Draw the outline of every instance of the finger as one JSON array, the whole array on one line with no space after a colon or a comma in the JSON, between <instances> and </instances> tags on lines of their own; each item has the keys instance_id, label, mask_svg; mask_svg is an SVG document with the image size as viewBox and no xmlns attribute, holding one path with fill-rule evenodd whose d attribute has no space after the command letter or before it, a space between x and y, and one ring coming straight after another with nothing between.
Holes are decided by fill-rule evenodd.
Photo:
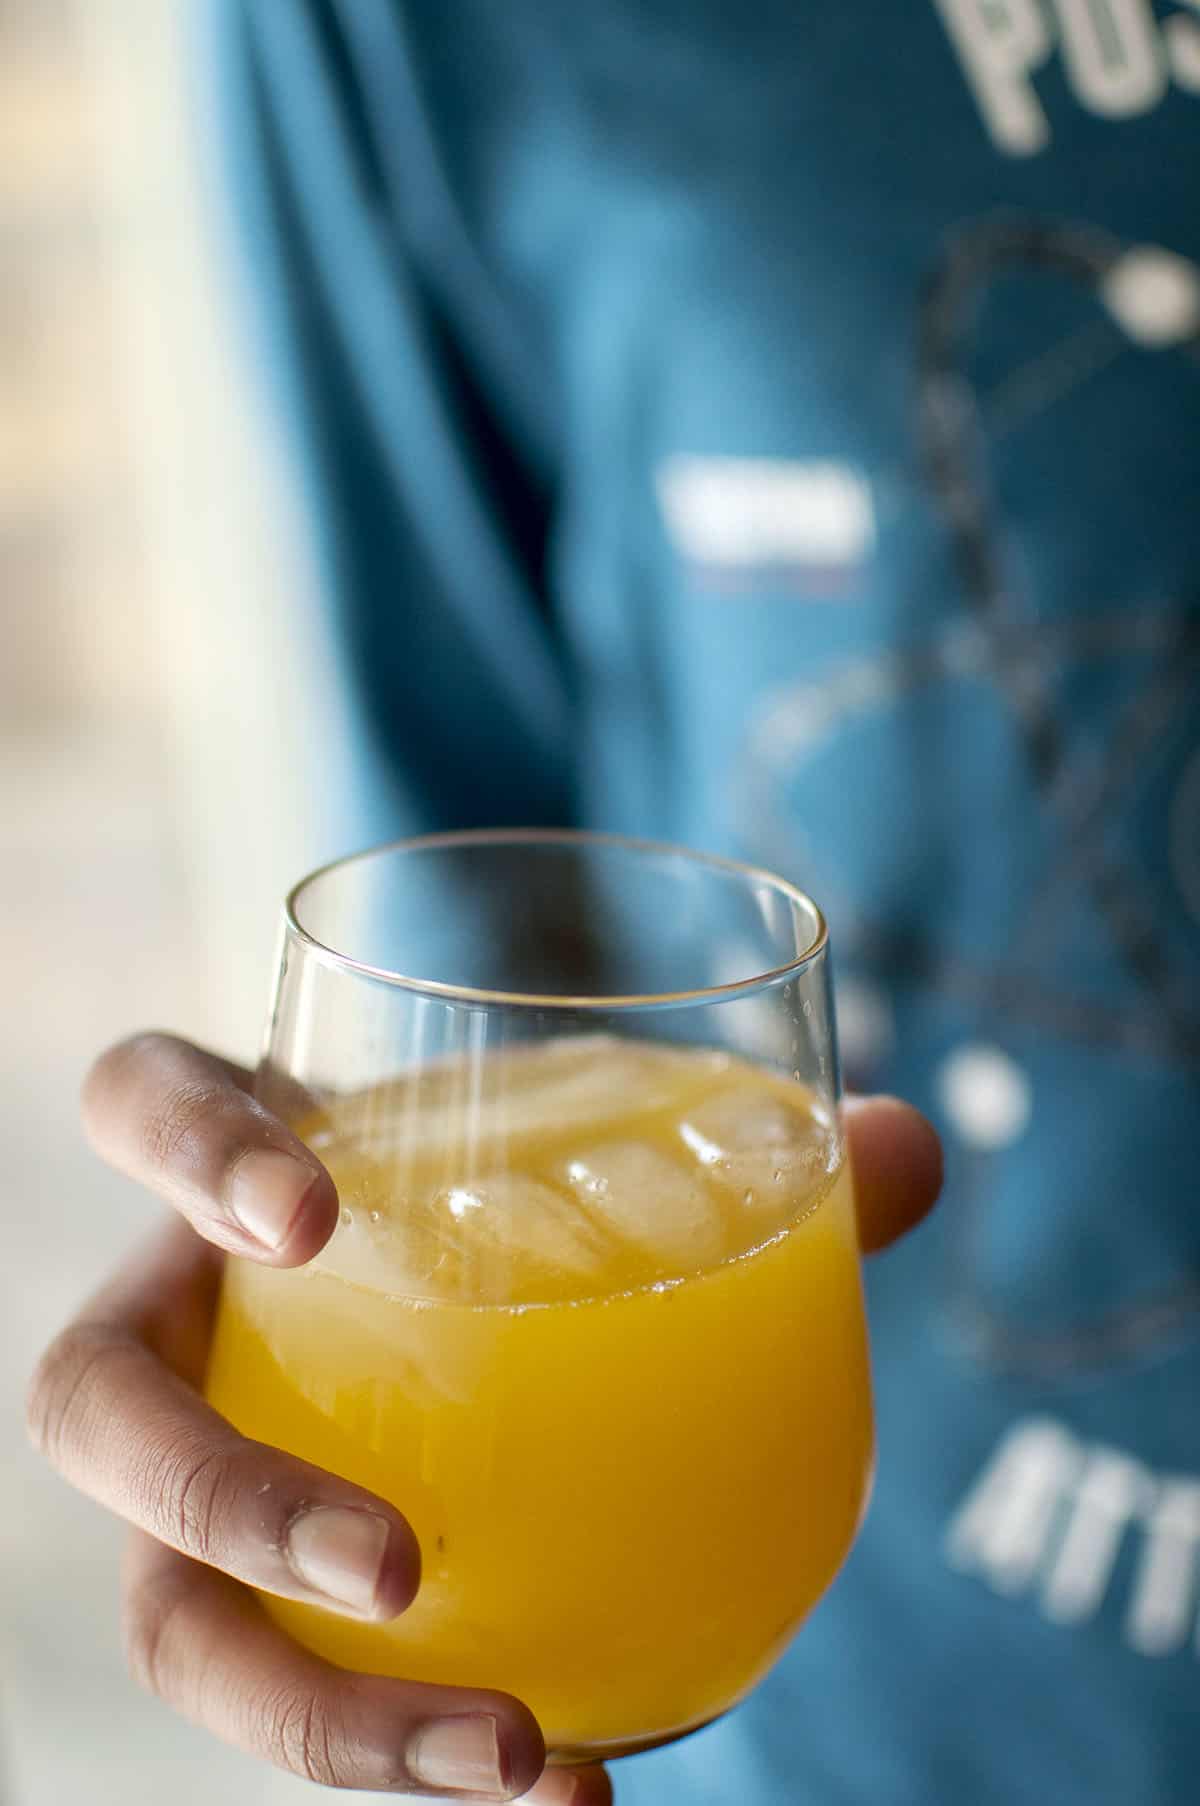
<instances>
[{"instance_id":1,"label":"finger","mask_svg":"<svg viewBox=\"0 0 1200 1806\"><path fill-rule=\"evenodd\" d=\"M279 1266L295 1266L312 1258L327 1241L337 1223L338 1203L335 1185L315 1155L284 1125L251 1097L243 1070L170 1035L145 1034L115 1046L100 1057L88 1073L83 1090L83 1120L91 1142L104 1159L175 1206L202 1236L224 1249Z\"/></svg>"},{"instance_id":2,"label":"finger","mask_svg":"<svg viewBox=\"0 0 1200 1806\"><path fill-rule=\"evenodd\" d=\"M528 1806L610 1806L613 1799L612 1787L604 1768L589 1767L584 1769L548 1769L531 1791L521 1798Z\"/></svg>"},{"instance_id":3,"label":"finger","mask_svg":"<svg viewBox=\"0 0 1200 1806\"><path fill-rule=\"evenodd\" d=\"M861 1245L866 1254L884 1249L919 1222L935 1204L942 1185L942 1150L936 1131L918 1111L897 1098L882 1096L847 1099L843 1108L853 1174Z\"/></svg>"},{"instance_id":4,"label":"finger","mask_svg":"<svg viewBox=\"0 0 1200 1806\"><path fill-rule=\"evenodd\" d=\"M394 1508L367 1491L305 1462L240 1435L160 1358L155 1327L185 1312L197 1276L208 1286L212 1256L182 1225L172 1224L53 1344L37 1368L29 1394L31 1438L58 1470L81 1490L173 1548L264 1590L370 1621L393 1618L410 1604L419 1583L420 1555L412 1529ZM182 1239L195 1250L189 1261Z\"/></svg>"},{"instance_id":5,"label":"finger","mask_svg":"<svg viewBox=\"0 0 1200 1806\"><path fill-rule=\"evenodd\" d=\"M178 1711L231 1744L323 1785L469 1800L513 1800L530 1788L543 1769L544 1747L536 1722L524 1706L503 1693L449 1688L350 1673L334 1667L292 1643L266 1616L253 1598L229 1580L136 1533L126 1557L123 1579L125 1641L131 1668L142 1683Z\"/></svg>"}]
</instances>

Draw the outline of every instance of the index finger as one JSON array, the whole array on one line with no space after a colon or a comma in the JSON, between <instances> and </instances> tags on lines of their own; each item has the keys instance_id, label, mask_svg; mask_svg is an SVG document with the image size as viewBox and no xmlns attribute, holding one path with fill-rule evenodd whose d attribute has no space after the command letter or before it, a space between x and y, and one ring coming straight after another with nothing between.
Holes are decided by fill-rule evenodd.
<instances>
[{"instance_id":1,"label":"index finger","mask_svg":"<svg viewBox=\"0 0 1200 1806\"><path fill-rule=\"evenodd\" d=\"M417 1589L421 1557L411 1527L387 1500L305 1461L244 1437L199 1396L206 1317L215 1301L216 1256L176 1221L138 1253L46 1351L31 1381L28 1400L29 1429L35 1445L71 1483L163 1543L263 1590L367 1620L392 1619L408 1606Z\"/></svg>"},{"instance_id":2,"label":"index finger","mask_svg":"<svg viewBox=\"0 0 1200 1806\"><path fill-rule=\"evenodd\" d=\"M337 1223L338 1201L335 1184L315 1154L249 1094L249 1073L174 1036L143 1033L106 1051L91 1068L83 1087L83 1122L90 1141L105 1160L173 1205L205 1239L228 1251L283 1268L303 1264L321 1250Z\"/></svg>"}]
</instances>

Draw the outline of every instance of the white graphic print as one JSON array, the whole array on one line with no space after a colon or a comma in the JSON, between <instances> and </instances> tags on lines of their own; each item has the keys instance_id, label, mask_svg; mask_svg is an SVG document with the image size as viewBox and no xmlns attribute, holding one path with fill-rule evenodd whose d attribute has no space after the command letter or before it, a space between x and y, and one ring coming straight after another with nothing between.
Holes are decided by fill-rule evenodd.
<instances>
[{"instance_id":1,"label":"white graphic print","mask_svg":"<svg viewBox=\"0 0 1200 1806\"><path fill-rule=\"evenodd\" d=\"M1200 1654L1200 1631L1193 1635L1197 1614L1200 1547L1200 1477L1154 1474L1132 1456L1106 1446L1083 1444L1052 1418L1026 1419L1007 1433L947 1529L944 1552L952 1568L978 1578L1002 1596L1032 1594L1044 1618L1067 1627L1093 1619L1105 1602L1126 1538L1136 1538L1133 1575L1122 1618L1122 1637L1128 1647L1145 1656L1176 1654L1192 1640L1194 1653Z\"/></svg>"},{"instance_id":2,"label":"white graphic print","mask_svg":"<svg viewBox=\"0 0 1200 1806\"><path fill-rule=\"evenodd\" d=\"M1177 85L1187 91L1200 92L1200 23L1183 13L1177 13L1166 20L1163 26L1163 34L1169 64ZM1196 6L1199 0L1186 0L1186 4Z\"/></svg>"},{"instance_id":3,"label":"white graphic print","mask_svg":"<svg viewBox=\"0 0 1200 1806\"><path fill-rule=\"evenodd\" d=\"M958 52L985 121L997 146L1010 154L1032 154L1049 142L1049 122L1028 77L1049 56L1052 42L1046 16L1039 0L934 0Z\"/></svg>"},{"instance_id":4,"label":"white graphic print","mask_svg":"<svg viewBox=\"0 0 1200 1806\"><path fill-rule=\"evenodd\" d=\"M1146 0L1055 0L1061 35L1062 56L1070 85L1083 106L1099 115L1114 118L1132 117L1150 110L1161 98L1167 82L1156 21Z\"/></svg>"},{"instance_id":5,"label":"white graphic print","mask_svg":"<svg viewBox=\"0 0 1200 1806\"><path fill-rule=\"evenodd\" d=\"M1080 105L1097 116L1116 120L1144 114L1160 102L1171 79L1186 92L1200 91L1200 24L1198 0L1184 0L1184 7L1159 22L1148 0L933 0L957 51L989 132L998 148L1011 155L1030 155L1044 148L1051 139L1050 123L1031 79L1058 45L1067 82Z\"/></svg>"},{"instance_id":6,"label":"white graphic print","mask_svg":"<svg viewBox=\"0 0 1200 1806\"><path fill-rule=\"evenodd\" d=\"M857 568L874 548L875 520L871 492L864 478L849 466L831 461L685 456L668 459L656 474L660 507L670 538L683 559L707 573L732 578L769 569L782 574L836 576Z\"/></svg>"}]
</instances>

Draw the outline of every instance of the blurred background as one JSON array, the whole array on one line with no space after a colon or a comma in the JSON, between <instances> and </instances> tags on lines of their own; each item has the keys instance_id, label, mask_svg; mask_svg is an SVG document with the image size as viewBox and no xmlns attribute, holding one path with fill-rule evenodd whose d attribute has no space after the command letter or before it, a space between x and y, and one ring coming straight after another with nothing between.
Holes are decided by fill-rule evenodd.
<instances>
[{"instance_id":1,"label":"blurred background","mask_svg":"<svg viewBox=\"0 0 1200 1806\"><path fill-rule=\"evenodd\" d=\"M147 1200L88 1157L75 1121L79 1077L98 1047L140 1025L171 1027L253 1058L261 1023L280 896L317 853L305 808L304 751L321 696L285 623L305 575L256 410L232 303L187 0L0 0L0 986L4 1007L0 1107L6 1259L0 1271L0 1461L0 1799L4 1806L137 1806L168 1794L177 1806L228 1798L244 1806L313 1798L312 1790L215 1747L136 1691L123 1672L115 1610L118 1527L59 1483L24 1446L20 1420L25 1379L39 1349L153 1213Z\"/></svg>"}]
</instances>

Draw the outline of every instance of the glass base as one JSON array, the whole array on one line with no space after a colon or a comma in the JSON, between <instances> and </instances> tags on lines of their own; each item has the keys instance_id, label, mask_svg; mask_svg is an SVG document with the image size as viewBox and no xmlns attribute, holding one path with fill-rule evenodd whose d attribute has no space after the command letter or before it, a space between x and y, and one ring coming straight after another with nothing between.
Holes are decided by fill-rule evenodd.
<instances>
[{"instance_id":1,"label":"glass base","mask_svg":"<svg viewBox=\"0 0 1200 1806\"><path fill-rule=\"evenodd\" d=\"M556 1745L547 1752L547 1767L583 1766L606 1763L623 1757L642 1753L680 1741L703 1730L724 1716L724 1712L719 1712L680 1728L664 1733L651 1734L638 1738L614 1740L575 1745Z\"/></svg>"}]
</instances>

